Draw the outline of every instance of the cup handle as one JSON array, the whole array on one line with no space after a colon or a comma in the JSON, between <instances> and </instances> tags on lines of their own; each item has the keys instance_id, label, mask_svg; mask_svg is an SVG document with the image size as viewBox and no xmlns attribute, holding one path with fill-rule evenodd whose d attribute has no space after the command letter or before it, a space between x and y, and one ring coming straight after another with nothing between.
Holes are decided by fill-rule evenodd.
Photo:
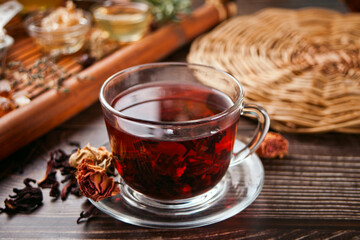
<instances>
[{"instance_id":1,"label":"cup handle","mask_svg":"<svg viewBox=\"0 0 360 240\"><path fill-rule=\"evenodd\" d=\"M251 141L243 148L239 151L235 153L233 159L231 160L230 167L239 164L251 154L259 147L261 143L264 139L269 129L270 123L270 119L266 111L261 107L255 104L248 104L244 103L240 114L243 115L255 115L258 121L258 125L255 131L255 133Z\"/></svg>"}]
</instances>

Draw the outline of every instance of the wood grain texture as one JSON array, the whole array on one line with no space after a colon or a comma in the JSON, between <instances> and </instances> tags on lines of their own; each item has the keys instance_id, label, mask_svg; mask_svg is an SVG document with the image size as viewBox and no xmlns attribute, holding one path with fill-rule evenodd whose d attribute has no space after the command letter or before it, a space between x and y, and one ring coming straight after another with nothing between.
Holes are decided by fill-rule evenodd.
<instances>
[{"instance_id":1,"label":"wood grain texture","mask_svg":"<svg viewBox=\"0 0 360 240\"><path fill-rule=\"evenodd\" d=\"M283 134L290 142L289 155L283 159L262 159L265 169L265 182L263 190L256 201L242 212L227 220L205 227L183 230L150 229L133 226L116 220L102 213L84 223L75 224L80 212L90 206L84 199L71 196L65 201L59 200L52 202L48 195L48 190L44 190L44 205L31 214L19 214L12 216L0 214L0 239L171 239L328 239L360 239L360 135L333 133L311 135ZM15 153L1 162L0 199L1 201L11 194L13 187L21 188L23 179L28 176L40 180L45 171L48 152L57 148L72 149L67 145L67 141L79 141L82 146L89 142L98 147L107 141L107 135L101 112L100 104L96 103L87 109ZM237 0L241 13L250 13L266 6L295 8L314 5L326 5L330 8L345 10L339 1L308 0L300 1L261 0L247 1ZM244 120L239 123L239 132L245 136L250 136L255 127L253 122ZM188 46L172 54L167 60L184 60L188 50Z\"/></svg>"},{"instance_id":2,"label":"wood grain texture","mask_svg":"<svg viewBox=\"0 0 360 240\"><path fill-rule=\"evenodd\" d=\"M305 238L310 239L356 239L360 234L360 181L358 177L360 173L360 135L352 135L328 133L319 135L299 135L285 134L290 143L289 155L283 159L263 160L266 175L264 188L257 200L244 211L225 221L205 227L183 231L179 230L149 229L132 226L121 222L101 213L87 222L80 224L75 224L80 212L89 206L85 199L71 196L65 201L58 200L53 203L48 196L48 190L44 190L44 205L33 213L29 215L20 214L10 217L0 214L0 238L36 238L125 239L264 239L272 238L283 239ZM70 141L80 141L82 146L89 142L97 146L104 144L108 140L101 112L100 104L96 104L69 121L55 129L8 159L4 163L9 171L4 173L3 179L0 183L0 198L4 199L11 192L13 187L22 187L22 181L25 176L41 179L44 173L49 151L61 147L70 152L71 148L66 143ZM240 122L239 131L246 136L250 136L254 127L253 123L245 120ZM22 165L14 164L15 160L20 161ZM18 173L22 168L24 173Z\"/></svg>"}]
</instances>

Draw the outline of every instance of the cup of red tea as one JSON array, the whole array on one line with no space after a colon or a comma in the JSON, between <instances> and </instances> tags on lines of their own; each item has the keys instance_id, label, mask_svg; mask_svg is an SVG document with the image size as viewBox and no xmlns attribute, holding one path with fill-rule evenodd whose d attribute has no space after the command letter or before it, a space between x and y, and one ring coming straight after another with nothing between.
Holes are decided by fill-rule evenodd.
<instances>
[{"instance_id":1,"label":"cup of red tea","mask_svg":"<svg viewBox=\"0 0 360 240\"><path fill-rule=\"evenodd\" d=\"M240 83L231 75L223 71L208 66L184 63L152 63L128 68L110 77L103 85L100 92L100 100L109 137L111 148L116 161L116 167L125 188L130 189L137 197L135 201L141 201L152 202L156 205L163 204L164 208L180 207L182 203L196 202L197 197L202 196L215 187L224 176L229 167L239 164L260 145L269 128L269 118L264 109L254 104L244 103L244 90ZM254 115L258 120L258 127L251 142L237 152L233 151L239 118L243 115Z\"/></svg>"}]
</instances>

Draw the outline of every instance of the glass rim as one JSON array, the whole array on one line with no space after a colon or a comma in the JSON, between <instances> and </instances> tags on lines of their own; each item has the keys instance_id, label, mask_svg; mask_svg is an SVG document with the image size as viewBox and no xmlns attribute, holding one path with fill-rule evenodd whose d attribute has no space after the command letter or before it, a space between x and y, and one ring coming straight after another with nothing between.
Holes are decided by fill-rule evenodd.
<instances>
[{"instance_id":1,"label":"glass rim","mask_svg":"<svg viewBox=\"0 0 360 240\"><path fill-rule=\"evenodd\" d=\"M131 67L127 68L116 73L109 77L102 85L99 96L100 104L113 114L117 116L130 121L142 123L146 124L159 125L163 125L178 126L200 124L218 120L226 116L239 109L243 101L244 97L244 90L242 85L235 77L228 73L224 71L214 67L201 64L190 63L182 62L160 62L156 63L151 63L138 65ZM225 110L221 112L214 115L208 117L190 120L184 121L171 122L163 121L145 120L133 117L128 116L118 111L112 107L110 103L106 100L104 94L105 88L111 81L115 79L122 74L137 70L144 68L159 67L164 67L166 66L191 66L205 68L217 71L231 79L236 83L239 88L240 93L235 102L229 107Z\"/></svg>"},{"instance_id":2,"label":"glass rim","mask_svg":"<svg viewBox=\"0 0 360 240\"><path fill-rule=\"evenodd\" d=\"M104 8L113 7L123 7L135 9L138 9L142 12L138 14L146 14L150 13L150 5L144 2L112 2L108 3L104 2L106 3L97 4L91 8L90 12L91 11L95 19L108 20L110 21L114 19L117 14L104 14L96 12L99 8L104 7Z\"/></svg>"}]
</instances>

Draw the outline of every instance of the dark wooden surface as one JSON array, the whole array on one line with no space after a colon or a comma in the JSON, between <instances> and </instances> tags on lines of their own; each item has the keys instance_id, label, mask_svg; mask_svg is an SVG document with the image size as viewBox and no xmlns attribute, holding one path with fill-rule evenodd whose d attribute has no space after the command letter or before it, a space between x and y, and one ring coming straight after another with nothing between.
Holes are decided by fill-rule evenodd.
<instances>
[{"instance_id":1,"label":"dark wooden surface","mask_svg":"<svg viewBox=\"0 0 360 240\"><path fill-rule=\"evenodd\" d=\"M41 238L48 239L76 238L85 239L242 239L360 239L360 135L327 133L312 135L284 134L290 143L289 155L283 159L263 160L266 175L264 187L257 200L244 211L225 221L204 227L184 230L149 229L134 226L121 222L101 213L87 222L75 224L80 212L89 206L84 197L80 198L71 196L65 201L52 201L48 196L48 190L44 190L44 204L32 214L0 215L0 239L37 239ZM60 148L70 151L71 147L66 144L70 141L77 141L84 145L89 142L96 147L107 142L107 135L101 112L100 105L97 103L83 112L17 152L1 163L0 200L4 200L12 191L12 187L23 188L22 180L27 176L39 180L44 174L49 151ZM317 6L331 8L344 12L347 10L339 0L251 0L238 0L239 14L252 13L265 7L278 7L295 8ZM187 46L170 56L167 60L184 60L188 50ZM238 128L246 134L251 134L253 123L243 120Z\"/></svg>"}]
</instances>

